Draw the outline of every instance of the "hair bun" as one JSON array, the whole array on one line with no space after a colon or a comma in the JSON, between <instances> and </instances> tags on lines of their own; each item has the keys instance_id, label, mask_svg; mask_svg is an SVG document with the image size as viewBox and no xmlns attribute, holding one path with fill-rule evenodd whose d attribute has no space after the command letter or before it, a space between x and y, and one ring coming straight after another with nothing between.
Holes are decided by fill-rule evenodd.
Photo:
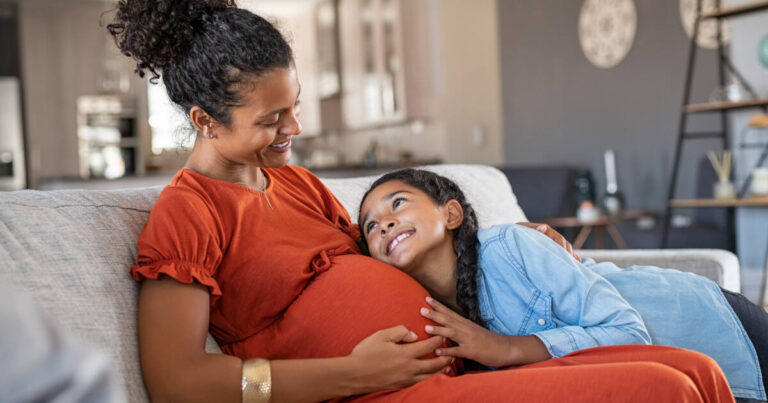
<instances>
[{"instance_id":1,"label":"hair bun","mask_svg":"<svg viewBox=\"0 0 768 403\"><path fill-rule=\"evenodd\" d=\"M120 0L117 6L117 12L112 23L108 24L107 28L121 52L137 61L136 73L143 78L145 69L150 71L155 79L159 76L158 71L172 65L188 50L190 42L203 25L218 11L229 8L236 7L235 0Z\"/></svg>"}]
</instances>

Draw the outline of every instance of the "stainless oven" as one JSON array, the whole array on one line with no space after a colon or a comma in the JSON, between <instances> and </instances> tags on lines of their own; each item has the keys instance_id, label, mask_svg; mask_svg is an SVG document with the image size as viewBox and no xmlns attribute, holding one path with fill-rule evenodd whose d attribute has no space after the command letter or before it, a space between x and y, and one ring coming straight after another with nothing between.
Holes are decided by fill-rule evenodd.
<instances>
[{"instance_id":1,"label":"stainless oven","mask_svg":"<svg viewBox=\"0 0 768 403\"><path fill-rule=\"evenodd\" d=\"M16 190L25 188L27 182L25 164L25 153L22 120L20 85L19 79L15 77L0 77L0 190Z\"/></svg>"}]
</instances>

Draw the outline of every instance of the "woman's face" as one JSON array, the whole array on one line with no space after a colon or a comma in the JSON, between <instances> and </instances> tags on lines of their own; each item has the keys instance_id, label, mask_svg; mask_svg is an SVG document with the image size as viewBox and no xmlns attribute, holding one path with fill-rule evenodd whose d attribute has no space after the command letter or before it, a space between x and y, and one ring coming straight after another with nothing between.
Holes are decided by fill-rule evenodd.
<instances>
[{"instance_id":1,"label":"woman's face","mask_svg":"<svg viewBox=\"0 0 768 403\"><path fill-rule=\"evenodd\" d=\"M443 251L447 247L453 249L451 232L447 225L448 215L446 208L435 203L425 192L399 181L390 181L382 184L370 192L362 204L360 215L360 229L368 244L371 256L413 275L429 257L432 252Z\"/></svg>"},{"instance_id":2,"label":"woman's face","mask_svg":"<svg viewBox=\"0 0 768 403\"><path fill-rule=\"evenodd\" d=\"M291 137L301 134L302 126L298 119L300 111L299 104L300 85L295 67L277 68L264 74L253 82L244 84L242 105L231 108L231 120L229 125L219 125L214 128L215 139L213 143L220 156L230 165L248 165L269 168L277 168L288 164L291 154Z\"/></svg>"}]
</instances>

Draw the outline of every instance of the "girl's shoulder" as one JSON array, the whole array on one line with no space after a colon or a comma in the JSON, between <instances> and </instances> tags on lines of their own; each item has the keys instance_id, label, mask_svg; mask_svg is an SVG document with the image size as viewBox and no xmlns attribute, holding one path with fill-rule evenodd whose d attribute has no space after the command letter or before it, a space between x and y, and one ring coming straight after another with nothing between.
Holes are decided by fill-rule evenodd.
<instances>
[{"instance_id":1,"label":"girl's shoulder","mask_svg":"<svg viewBox=\"0 0 768 403\"><path fill-rule=\"evenodd\" d=\"M502 224L489 227L490 228L479 229L477 235L480 243L484 244L507 240L511 236L513 236L517 233L527 233L530 231L536 232L536 231L524 226L516 224Z\"/></svg>"}]
</instances>

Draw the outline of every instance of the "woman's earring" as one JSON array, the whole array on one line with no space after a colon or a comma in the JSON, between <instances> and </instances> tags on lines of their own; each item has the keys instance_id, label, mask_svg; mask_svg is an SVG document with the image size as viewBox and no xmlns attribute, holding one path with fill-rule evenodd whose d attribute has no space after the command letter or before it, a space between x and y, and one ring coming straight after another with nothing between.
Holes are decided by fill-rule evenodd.
<instances>
[{"instance_id":1,"label":"woman's earring","mask_svg":"<svg viewBox=\"0 0 768 403\"><path fill-rule=\"evenodd\" d=\"M208 138L211 139L215 138L216 137L215 133L212 128L212 127L209 126L208 129Z\"/></svg>"}]
</instances>

